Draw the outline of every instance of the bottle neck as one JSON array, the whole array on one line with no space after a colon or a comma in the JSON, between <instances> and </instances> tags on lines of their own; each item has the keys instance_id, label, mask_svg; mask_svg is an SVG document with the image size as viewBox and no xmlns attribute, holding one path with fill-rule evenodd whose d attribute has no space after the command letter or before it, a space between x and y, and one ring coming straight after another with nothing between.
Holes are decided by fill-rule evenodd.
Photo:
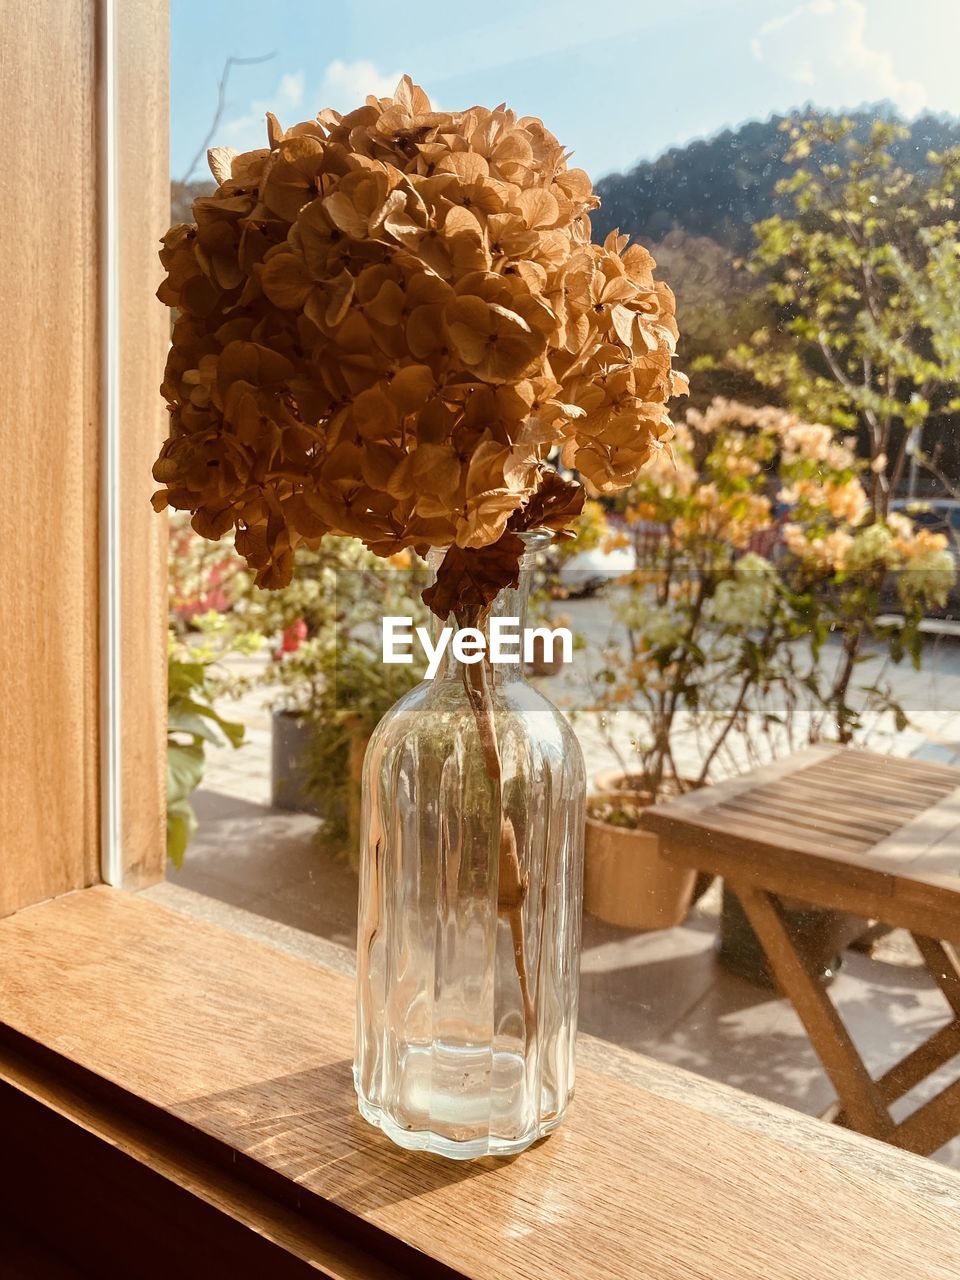
<instances>
[{"instance_id":1,"label":"bottle neck","mask_svg":"<svg viewBox=\"0 0 960 1280\"><path fill-rule=\"evenodd\" d=\"M525 680L523 655L524 639L532 577L533 551L528 551L522 560L517 586L502 589L476 627L477 636L460 636L465 656L473 656L471 650L479 650L480 639L487 682L494 687ZM444 628L450 629L435 681L463 683L463 662L458 658L456 638L459 629L456 618L451 616L444 620L432 615L430 622L431 639L435 646L440 643ZM445 548L430 551L428 562L435 573L443 558Z\"/></svg>"}]
</instances>

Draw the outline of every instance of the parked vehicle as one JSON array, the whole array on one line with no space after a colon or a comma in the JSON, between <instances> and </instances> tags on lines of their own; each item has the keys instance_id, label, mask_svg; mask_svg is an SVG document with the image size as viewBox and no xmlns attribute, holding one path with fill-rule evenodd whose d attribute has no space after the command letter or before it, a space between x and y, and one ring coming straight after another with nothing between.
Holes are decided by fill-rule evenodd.
<instances>
[{"instance_id":1,"label":"parked vehicle","mask_svg":"<svg viewBox=\"0 0 960 1280\"><path fill-rule=\"evenodd\" d=\"M567 594L574 597L591 595L604 585L636 568L636 555L632 546L622 546L607 551L599 547L573 555L562 564L557 573L558 580Z\"/></svg>"}]
</instances>

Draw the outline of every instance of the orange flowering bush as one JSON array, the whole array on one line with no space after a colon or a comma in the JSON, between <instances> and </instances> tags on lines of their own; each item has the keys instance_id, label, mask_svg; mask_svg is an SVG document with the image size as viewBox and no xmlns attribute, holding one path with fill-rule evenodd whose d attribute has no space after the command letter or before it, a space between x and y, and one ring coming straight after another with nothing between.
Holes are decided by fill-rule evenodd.
<instances>
[{"instance_id":1,"label":"orange flowering bush","mask_svg":"<svg viewBox=\"0 0 960 1280\"><path fill-rule=\"evenodd\" d=\"M802 718L810 741L828 733L845 742L864 735L869 724L889 715L897 727L907 722L883 667L909 656L920 666L924 613L943 606L957 574L946 540L901 512L872 513L862 478L867 466L831 425L805 422L788 411L715 398L703 412L690 409L677 425L671 445L654 459L620 500L637 567L625 580L617 609L628 643L610 652L596 682L595 706L610 745L615 748L609 719L624 710L637 713L645 734L634 744L646 788L656 794L666 787L706 782L719 759L734 767L794 745L794 719ZM862 675L865 658L873 657L881 670ZM883 617L894 607L899 615L894 622ZM680 768L675 757L682 748L687 757Z\"/></svg>"},{"instance_id":2,"label":"orange flowering bush","mask_svg":"<svg viewBox=\"0 0 960 1280\"><path fill-rule=\"evenodd\" d=\"M297 546L316 547L325 534L356 536L380 556L436 545L450 547L430 602L436 612L478 610L515 577L522 544L516 533L537 524L562 530L583 504L580 482L562 479L547 457L576 468L601 494L626 488L671 429L665 402L686 383L671 367L677 333L672 292L655 278L649 252L613 233L602 246L591 243L588 212L599 204L584 171L568 168L565 151L539 120L504 109L434 112L425 93L405 77L392 99L373 98L346 116L330 110L285 131L268 116L269 147L241 155L219 148L209 156L219 189L194 203L195 225L176 225L164 238L161 259L168 273L157 296L178 312L162 391L170 407L171 430L153 472L161 486L153 504L191 511L196 531L213 540L235 529L235 544L265 587L289 583Z\"/></svg>"}]
</instances>

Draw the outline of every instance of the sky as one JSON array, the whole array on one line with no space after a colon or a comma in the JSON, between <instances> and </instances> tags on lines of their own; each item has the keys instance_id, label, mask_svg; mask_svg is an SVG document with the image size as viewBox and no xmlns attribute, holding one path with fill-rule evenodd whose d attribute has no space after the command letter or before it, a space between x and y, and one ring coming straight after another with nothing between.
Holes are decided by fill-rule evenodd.
<instances>
[{"instance_id":1,"label":"sky","mask_svg":"<svg viewBox=\"0 0 960 1280\"><path fill-rule=\"evenodd\" d=\"M960 115L960 81L955 64L960 32L960 0L614 0L515 0L487 5L427 0L171 0L171 175L184 179L216 113L218 87L227 57L267 59L259 63L232 67L214 143L242 150L265 145L264 112L273 110L284 126L310 118L323 106L345 111L361 104L366 94L388 95L405 71L424 86L437 107L452 109L505 102L520 114L540 116L594 179L731 125L809 103L834 110L887 100L909 117L926 110ZM206 177L205 163L188 176Z\"/></svg>"}]
</instances>

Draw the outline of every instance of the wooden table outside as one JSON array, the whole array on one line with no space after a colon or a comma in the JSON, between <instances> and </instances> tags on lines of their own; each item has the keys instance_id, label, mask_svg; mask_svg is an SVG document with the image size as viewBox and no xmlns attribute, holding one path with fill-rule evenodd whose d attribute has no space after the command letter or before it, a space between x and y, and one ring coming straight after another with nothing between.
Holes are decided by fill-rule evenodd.
<instances>
[{"instance_id":1,"label":"wooden table outside","mask_svg":"<svg viewBox=\"0 0 960 1280\"><path fill-rule=\"evenodd\" d=\"M776 980L792 1002L838 1095L831 1118L860 1132L926 1156L960 1133L960 1080L956 1080L898 1124L888 1107L960 1052L960 769L833 745L814 747L778 762L648 810L643 825L660 835L663 855L673 863L722 876L737 895L763 947ZM836 909L909 930L953 1017L949 1022L877 1080L872 1078L828 994L790 934L779 899L787 897L821 908Z\"/></svg>"}]
</instances>

